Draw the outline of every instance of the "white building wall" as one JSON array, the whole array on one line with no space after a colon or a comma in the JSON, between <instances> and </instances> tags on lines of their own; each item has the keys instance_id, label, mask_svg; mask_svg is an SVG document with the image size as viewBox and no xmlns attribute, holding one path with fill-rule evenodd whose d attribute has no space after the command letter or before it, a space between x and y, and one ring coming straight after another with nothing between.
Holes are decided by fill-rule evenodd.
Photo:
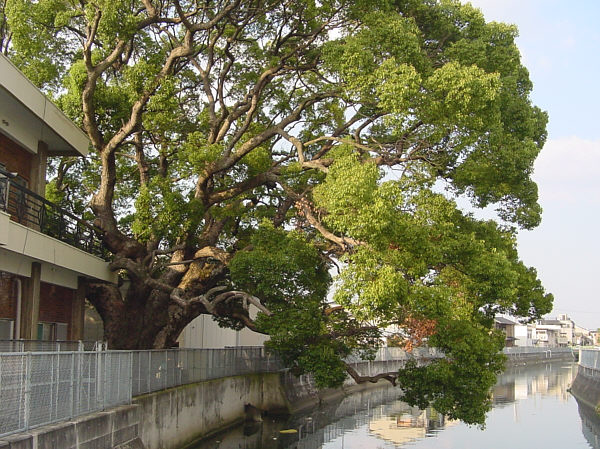
<instances>
[{"instance_id":1,"label":"white building wall","mask_svg":"<svg viewBox=\"0 0 600 449\"><path fill-rule=\"evenodd\" d=\"M527 325L522 325L518 324L514 326L514 337L516 338L515 343L514 341L515 346L531 346L531 340L527 338Z\"/></svg>"},{"instance_id":2,"label":"white building wall","mask_svg":"<svg viewBox=\"0 0 600 449\"><path fill-rule=\"evenodd\" d=\"M240 331L236 331L228 328L221 328L209 315L201 315L193 320L184 330L178 340L180 348L220 348L238 346L262 346L267 338L266 336L246 329Z\"/></svg>"},{"instance_id":3,"label":"white building wall","mask_svg":"<svg viewBox=\"0 0 600 449\"><path fill-rule=\"evenodd\" d=\"M74 151L82 155L88 155L89 140L83 131L76 125L29 80L4 55L0 54L0 130L5 134L33 153L37 153L38 142L43 141L48 144L49 149L63 151L67 150Z\"/></svg>"},{"instance_id":4,"label":"white building wall","mask_svg":"<svg viewBox=\"0 0 600 449\"><path fill-rule=\"evenodd\" d=\"M36 261L42 263L42 281L77 289L77 276L82 275L110 282L116 283L117 279L116 273L110 271L108 262L72 246L10 220L8 215L0 210L0 270L28 277L31 273L31 262Z\"/></svg>"}]
</instances>

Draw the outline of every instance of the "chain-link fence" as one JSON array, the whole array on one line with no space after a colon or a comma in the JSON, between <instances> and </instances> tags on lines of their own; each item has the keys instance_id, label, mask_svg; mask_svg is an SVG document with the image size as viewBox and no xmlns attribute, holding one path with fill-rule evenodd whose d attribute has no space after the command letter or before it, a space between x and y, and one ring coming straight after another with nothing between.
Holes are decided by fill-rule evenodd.
<instances>
[{"instance_id":1,"label":"chain-link fence","mask_svg":"<svg viewBox=\"0 0 600 449\"><path fill-rule=\"evenodd\" d=\"M133 352L133 370L132 374L133 396L160 390L180 385L224 377L253 373L276 372L283 368L281 361L262 347L238 347L221 349L187 349L165 350L137 351Z\"/></svg>"},{"instance_id":2,"label":"chain-link fence","mask_svg":"<svg viewBox=\"0 0 600 449\"><path fill-rule=\"evenodd\" d=\"M131 402L132 353L125 351L111 351L109 352L52 352L4 353L0 355L0 436L26 430L30 428L73 418L72 417Z\"/></svg>"},{"instance_id":3,"label":"chain-link fence","mask_svg":"<svg viewBox=\"0 0 600 449\"><path fill-rule=\"evenodd\" d=\"M373 376L382 373L391 373L403 368L408 360L415 360L419 363L430 363L432 360L444 357L443 353L435 348L422 347L416 348L409 352L399 347L385 347L377 349L372 360L366 360L362 358L360 353L352 355L346 358L345 362L352 366L360 376ZM347 383L352 383L352 379L347 379Z\"/></svg>"},{"instance_id":4,"label":"chain-link fence","mask_svg":"<svg viewBox=\"0 0 600 449\"><path fill-rule=\"evenodd\" d=\"M9 352L48 352L77 351L92 351L105 349L104 348L105 343L94 341L54 341L32 340L0 340L0 353Z\"/></svg>"}]
</instances>

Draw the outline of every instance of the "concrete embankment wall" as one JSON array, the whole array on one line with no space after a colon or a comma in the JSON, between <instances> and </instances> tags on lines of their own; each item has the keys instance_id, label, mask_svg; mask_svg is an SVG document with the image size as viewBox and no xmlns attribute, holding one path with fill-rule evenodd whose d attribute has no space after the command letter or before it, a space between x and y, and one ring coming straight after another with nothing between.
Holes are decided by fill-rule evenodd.
<instances>
[{"instance_id":1,"label":"concrete embankment wall","mask_svg":"<svg viewBox=\"0 0 600 449\"><path fill-rule=\"evenodd\" d=\"M140 419L139 428L139 436L146 449L179 449L192 442L241 422L245 419L244 404L248 403L271 414L283 413L287 414L315 406L327 400L369 388L388 384L384 379L377 384L363 385L359 386L349 383L338 389L319 390L310 376L295 377L288 372L247 375L229 377L182 386L134 398L134 405L139 406Z\"/></svg>"},{"instance_id":2,"label":"concrete embankment wall","mask_svg":"<svg viewBox=\"0 0 600 449\"><path fill-rule=\"evenodd\" d=\"M591 349L584 349L580 350L578 373L570 389L571 393L581 402L593 408L600 406L600 351Z\"/></svg>"},{"instance_id":3,"label":"concrete embankment wall","mask_svg":"<svg viewBox=\"0 0 600 449\"><path fill-rule=\"evenodd\" d=\"M548 349L544 348L505 348L504 352L507 357L507 366L522 365L540 363L544 363L552 361L561 361L559 360L571 361L575 360L576 354L569 348L552 348ZM509 351L514 349L514 352Z\"/></svg>"},{"instance_id":4,"label":"concrete embankment wall","mask_svg":"<svg viewBox=\"0 0 600 449\"><path fill-rule=\"evenodd\" d=\"M5 449L102 449L106 448L125 449L137 449L143 447L138 439L139 423L139 407L134 405L128 405L114 408L108 411L101 412L85 415L71 421L41 427L33 429L28 432L4 437L0 439L0 448Z\"/></svg>"},{"instance_id":5,"label":"concrete embankment wall","mask_svg":"<svg viewBox=\"0 0 600 449\"><path fill-rule=\"evenodd\" d=\"M180 448L198 438L240 422L244 419L244 404L249 403L258 408L268 410L286 410L286 399L281 387L280 377L279 373L270 373L228 377L182 386L134 398L134 404L140 408L140 419L139 436L147 449L165 449Z\"/></svg>"},{"instance_id":6,"label":"concrete embankment wall","mask_svg":"<svg viewBox=\"0 0 600 449\"><path fill-rule=\"evenodd\" d=\"M0 438L0 449L178 449L198 439L241 422L245 419L244 404L249 403L258 408L276 413L288 413L302 407L317 405L326 392L318 391L309 377L296 378L288 373L265 373L226 377L172 388L134 398L133 404L83 416L71 421L36 428L26 432Z\"/></svg>"}]
</instances>

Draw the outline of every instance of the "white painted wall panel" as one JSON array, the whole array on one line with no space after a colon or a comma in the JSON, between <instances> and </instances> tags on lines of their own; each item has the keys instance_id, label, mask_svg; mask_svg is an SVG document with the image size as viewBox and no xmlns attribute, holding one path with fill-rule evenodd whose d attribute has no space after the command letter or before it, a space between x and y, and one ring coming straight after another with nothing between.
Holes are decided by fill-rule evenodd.
<instances>
[{"instance_id":1,"label":"white painted wall panel","mask_svg":"<svg viewBox=\"0 0 600 449\"><path fill-rule=\"evenodd\" d=\"M2 247L4 250L19 254L23 256L53 265L59 268L69 270L82 275L111 282L117 282L117 275L109 270L108 263L97 257L36 231L14 222L9 221L8 243Z\"/></svg>"},{"instance_id":2,"label":"white painted wall panel","mask_svg":"<svg viewBox=\"0 0 600 449\"><path fill-rule=\"evenodd\" d=\"M181 348L220 348L238 346L261 346L267 338L263 335L246 329L238 332L231 329L221 328L209 315L201 315L193 320L183 331L178 341Z\"/></svg>"}]
</instances>

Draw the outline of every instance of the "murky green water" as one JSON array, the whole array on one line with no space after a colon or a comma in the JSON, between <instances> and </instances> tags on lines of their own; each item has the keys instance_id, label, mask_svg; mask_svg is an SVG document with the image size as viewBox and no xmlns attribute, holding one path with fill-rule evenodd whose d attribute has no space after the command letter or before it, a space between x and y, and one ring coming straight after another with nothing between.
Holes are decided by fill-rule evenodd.
<instances>
[{"instance_id":1,"label":"murky green water","mask_svg":"<svg viewBox=\"0 0 600 449\"><path fill-rule=\"evenodd\" d=\"M399 400L398 390L392 388L376 390L353 395L304 415L290 417L286 422L267 419L260 425L239 427L198 444L194 449L384 449L400 448L421 449L496 449L530 449L534 448L557 449L599 448L600 421L593 411L578 403L567 391L576 374L576 366L567 362L511 368L500 377L494 391L494 409L489 413L485 430L447 419L433 410L421 410L411 407ZM279 431L293 428L297 433L286 434Z\"/></svg>"}]
</instances>

